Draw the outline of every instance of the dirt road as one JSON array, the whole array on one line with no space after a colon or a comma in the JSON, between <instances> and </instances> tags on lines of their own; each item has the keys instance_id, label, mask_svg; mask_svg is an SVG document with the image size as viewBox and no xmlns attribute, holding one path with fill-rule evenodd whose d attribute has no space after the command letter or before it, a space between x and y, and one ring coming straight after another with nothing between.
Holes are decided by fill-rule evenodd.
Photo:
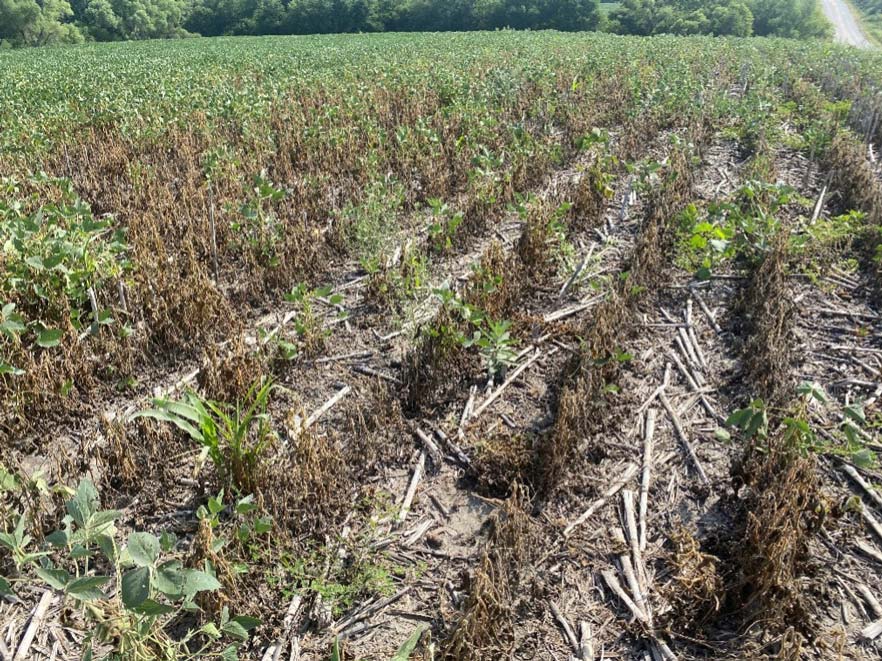
<instances>
[{"instance_id":1,"label":"dirt road","mask_svg":"<svg viewBox=\"0 0 882 661\"><path fill-rule=\"evenodd\" d=\"M835 39L839 42L862 48L872 48L872 44L866 38L850 6L843 0L821 0L824 13L835 29Z\"/></svg>"}]
</instances>

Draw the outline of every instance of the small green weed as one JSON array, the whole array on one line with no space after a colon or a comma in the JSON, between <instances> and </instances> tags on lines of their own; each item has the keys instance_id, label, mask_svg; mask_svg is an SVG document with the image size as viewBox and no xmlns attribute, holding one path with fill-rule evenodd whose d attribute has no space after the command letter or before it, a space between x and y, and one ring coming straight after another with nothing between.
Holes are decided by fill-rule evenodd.
<instances>
[{"instance_id":1,"label":"small green weed","mask_svg":"<svg viewBox=\"0 0 882 661\"><path fill-rule=\"evenodd\" d=\"M243 493L252 493L256 486L258 465L268 447L273 443L276 437L267 411L270 395L273 387L270 380L262 383L258 381L251 386L243 401L233 406L203 399L193 392L189 392L182 401L154 399L154 408L138 412L133 417L148 417L173 424L185 432L203 447L199 463L210 457L224 483L234 486Z\"/></svg>"}]
</instances>

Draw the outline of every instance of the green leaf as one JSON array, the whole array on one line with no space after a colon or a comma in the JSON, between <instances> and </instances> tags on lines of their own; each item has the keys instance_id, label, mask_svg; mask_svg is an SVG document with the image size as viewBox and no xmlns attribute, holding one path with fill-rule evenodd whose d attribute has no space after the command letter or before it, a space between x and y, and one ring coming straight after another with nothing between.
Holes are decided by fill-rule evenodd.
<instances>
[{"instance_id":1,"label":"green leaf","mask_svg":"<svg viewBox=\"0 0 882 661\"><path fill-rule=\"evenodd\" d=\"M176 560L170 560L158 566L154 575L154 587L164 594L170 597L176 597L182 595L184 591L185 581L185 574L183 573L181 561Z\"/></svg>"},{"instance_id":2,"label":"green leaf","mask_svg":"<svg viewBox=\"0 0 882 661\"><path fill-rule=\"evenodd\" d=\"M92 556L92 550L82 544L75 544L71 549L70 553L71 558L76 559L87 558Z\"/></svg>"},{"instance_id":3,"label":"green leaf","mask_svg":"<svg viewBox=\"0 0 882 661\"><path fill-rule=\"evenodd\" d=\"M753 414L744 430L745 435L750 438L759 433L765 434L765 431L767 427L767 419L764 411Z\"/></svg>"},{"instance_id":4,"label":"green leaf","mask_svg":"<svg viewBox=\"0 0 882 661\"><path fill-rule=\"evenodd\" d=\"M258 506L254 503L254 499L253 495L249 495L241 499L236 503L235 510L237 514L241 514L243 515L256 510Z\"/></svg>"},{"instance_id":5,"label":"green leaf","mask_svg":"<svg viewBox=\"0 0 882 661\"><path fill-rule=\"evenodd\" d=\"M851 460L857 467L866 469L873 468L876 464L876 456L871 450L864 448L851 455Z\"/></svg>"},{"instance_id":6,"label":"green leaf","mask_svg":"<svg viewBox=\"0 0 882 661\"><path fill-rule=\"evenodd\" d=\"M10 364L4 362L0 362L0 376L8 374L14 376L20 376L26 373L25 371Z\"/></svg>"},{"instance_id":7,"label":"green leaf","mask_svg":"<svg viewBox=\"0 0 882 661\"><path fill-rule=\"evenodd\" d=\"M726 430L722 428L717 428L714 433L716 440L723 442L731 442L731 434Z\"/></svg>"},{"instance_id":8,"label":"green leaf","mask_svg":"<svg viewBox=\"0 0 882 661\"><path fill-rule=\"evenodd\" d=\"M139 411L132 415L132 419L140 417L146 417L173 424L188 434L194 440L200 443L204 443L204 437L196 428L186 420L161 409L151 409Z\"/></svg>"},{"instance_id":9,"label":"green leaf","mask_svg":"<svg viewBox=\"0 0 882 661\"><path fill-rule=\"evenodd\" d=\"M339 637L334 639L332 644L331 661L342 661L341 649L340 645L340 641Z\"/></svg>"},{"instance_id":10,"label":"green leaf","mask_svg":"<svg viewBox=\"0 0 882 661\"><path fill-rule=\"evenodd\" d=\"M248 632L242 625L235 621L232 620L223 625L222 632L230 636L245 641L248 637Z\"/></svg>"},{"instance_id":11,"label":"green leaf","mask_svg":"<svg viewBox=\"0 0 882 661\"><path fill-rule=\"evenodd\" d=\"M866 425L866 419L863 406L857 404L853 404L848 406L844 407L843 411L844 415L860 425Z\"/></svg>"},{"instance_id":12,"label":"green leaf","mask_svg":"<svg viewBox=\"0 0 882 661\"><path fill-rule=\"evenodd\" d=\"M726 426L733 426L741 429L745 428L754 413L751 409L738 409L728 416L725 422Z\"/></svg>"},{"instance_id":13,"label":"green leaf","mask_svg":"<svg viewBox=\"0 0 882 661\"><path fill-rule=\"evenodd\" d=\"M62 569L53 569L40 567L35 570L36 574L51 587L58 590L65 590L70 579L70 574L66 571Z\"/></svg>"},{"instance_id":14,"label":"green leaf","mask_svg":"<svg viewBox=\"0 0 882 661\"><path fill-rule=\"evenodd\" d=\"M4 577L0 576L0 596L9 596L13 594L12 588L10 583Z\"/></svg>"},{"instance_id":15,"label":"green leaf","mask_svg":"<svg viewBox=\"0 0 882 661\"><path fill-rule=\"evenodd\" d=\"M63 530L56 530L50 534L45 538L47 542L56 547L61 548L65 547L68 542L68 537L67 533Z\"/></svg>"},{"instance_id":16,"label":"green leaf","mask_svg":"<svg viewBox=\"0 0 882 661\"><path fill-rule=\"evenodd\" d=\"M154 617L172 613L176 610L171 606L166 604L162 604L150 599L146 599L138 606L130 610L142 615Z\"/></svg>"},{"instance_id":17,"label":"green leaf","mask_svg":"<svg viewBox=\"0 0 882 661\"><path fill-rule=\"evenodd\" d=\"M805 395L813 398L822 403L827 403L828 398L824 390L820 384L813 382L804 382L799 385L798 390L799 394Z\"/></svg>"},{"instance_id":18,"label":"green leaf","mask_svg":"<svg viewBox=\"0 0 882 661\"><path fill-rule=\"evenodd\" d=\"M148 567L139 567L123 575L121 583L121 590L123 603L128 609L133 609L141 605L149 597L150 583L150 572Z\"/></svg>"},{"instance_id":19,"label":"green leaf","mask_svg":"<svg viewBox=\"0 0 882 661\"><path fill-rule=\"evenodd\" d=\"M103 534L97 536L95 540L107 559L116 564L118 561L118 549L112 536Z\"/></svg>"},{"instance_id":20,"label":"green leaf","mask_svg":"<svg viewBox=\"0 0 882 661\"><path fill-rule=\"evenodd\" d=\"M38 334L37 343L40 347L46 348L50 348L58 346L63 335L63 331L59 329L52 329L48 328L43 330Z\"/></svg>"},{"instance_id":21,"label":"green leaf","mask_svg":"<svg viewBox=\"0 0 882 661\"><path fill-rule=\"evenodd\" d=\"M215 577L203 571L191 569L183 570L184 578L184 594L192 596L199 592L206 591L212 591L220 589L221 585Z\"/></svg>"},{"instance_id":22,"label":"green leaf","mask_svg":"<svg viewBox=\"0 0 882 661\"><path fill-rule=\"evenodd\" d=\"M153 535L143 532L134 532L129 535L127 547L132 559L138 567L150 567L154 565L159 558L160 546L160 540Z\"/></svg>"},{"instance_id":23,"label":"green leaf","mask_svg":"<svg viewBox=\"0 0 882 661\"><path fill-rule=\"evenodd\" d=\"M198 630L205 635L213 639L217 639L221 636L220 632L215 624L211 622L207 622Z\"/></svg>"},{"instance_id":24,"label":"green leaf","mask_svg":"<svg viewBox=\"0 0 882 661\"><path fill-rule=\"evenodd\" d=\"M123 515L121 511L115 510L104 510L96 513L88 520L88 527L96 531L105 527Z\"/></svg>"},{"instance_id":25,"label":"green leaf","mask_svg":"<svg viewBox=\"0 0 882 661\"><path fill-rule=\"evenodd\" d=\"M230 645L221 652L221 659L224 661L238 661L238 651L236 645Z\"/></svg>"},{"instance_id":26,"label":"green leaf","mask_svg":"<svg viewBox=\"0 0 882 661\"><path fill-rule=\"evenodd\" d=\"M79 484L76 492L74 496L67 504L67 511L79 527L86 527L88 521L97 510L99 505L99 495L92 482L87 479L82 479Z\"/></svg>"},{"instance_id":27,"label":"green leaf","mask_svg":"<svg viewBox=\"0 0 882 661\"><path fill-rule=\"evenodd\" d=\"M171 532L165 531L161 533L159 540L161 548L165 553L171 552L175 546L177 542L177 536Z\"/></svg>"},{"instance_id":28,"label":"green leaf","mask_svg":"<svg viewBox=\"0 0 882 661\"><path fill-rule=\"evenodd\" d=\"M100 588L109 581L109 577L99 576L85 577L77 579L69 583L66 588L66 593L82 601L89 601L98 599L102 599L106 596Z\"/></svg>"},{"instance_id":29,"label":"green leaf","mask_svg":"<svg viewBox=\"0 0 882 661\"><path fill-rule=\"evenodd\" d=\"M429 626L424 624L417 627L411 635L398 649L392 661L408 661L411 655L418 644L423 634Z\"/></svg>"},{"instance_id":30,"label":"green leaf","mask_svg":"<svg viewBox=\"0 0 882 661\"><path fill-rule=\"evenodd\" d=\"M241 615L232 618L231 621L238 623L241 627L247 631L250 631L262 623L260 619L245 615Z\"/></svg>"},{"instance_id":31,"label":"green leaf","mask_svg":"<svg viewBox=\"0 0 882 661\"><path fill-rule=\"evenodd\" d=\"M268 532L272 529L272 517L259 517L254 520L253 526L253 530L254 534L259 535Z\"/></svg>"}]
</instances>

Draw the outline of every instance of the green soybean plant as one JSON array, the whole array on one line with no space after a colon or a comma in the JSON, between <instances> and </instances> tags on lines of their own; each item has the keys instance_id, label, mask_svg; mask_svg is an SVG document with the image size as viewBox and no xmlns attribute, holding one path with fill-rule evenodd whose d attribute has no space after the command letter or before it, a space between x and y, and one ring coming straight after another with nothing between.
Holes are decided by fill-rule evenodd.
<instances>
[{"instance_id":1,"label":"green soybean plant","mask_svg":"<svg viewBox=\"0 0 882 661\"><path fill-rule=\"evenodd\" d=\"M36 548L33 539L25 533L25 517L21 516L13 532L0 533L0 545L11 551L16 570L16 577L0 579L0 593L12 593L18 584L33 582L30 573L49 588L56 590L80 610L89 627L83 642L83 660L90 661L97 652L109 661L188 661L198 659L219 658L230 661L237 659L239 646L260 621L246 616L231 617L225 608L218 623L209 622L172 637L168 630L181 623L183 613L197 613L196 596L220 589L220 584L207 565L205 570L186 568L174 555L175 536L167 533L158 537L146 532L132 531L123 544L116 523L122 513L116 510L101 510L98 492L91 481L83 479L67 505L60 529L48 535L44 546ZM217 643L222 637L236 641L223 648Z\"/></svg>"}]
</instances>

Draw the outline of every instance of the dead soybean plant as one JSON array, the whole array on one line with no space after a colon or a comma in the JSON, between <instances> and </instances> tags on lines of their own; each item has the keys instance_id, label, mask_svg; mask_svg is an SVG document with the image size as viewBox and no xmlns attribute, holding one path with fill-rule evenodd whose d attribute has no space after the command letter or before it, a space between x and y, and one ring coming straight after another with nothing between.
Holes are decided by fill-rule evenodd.
<instances>
[{"instance_id":1,"label":"dead soybean plant","mask_svg":"<svg viewBox=\"0 0 882 661\"><path fill-rule=\"evenodd\" d=\"M664 183L653 193L629 264L610 296L596 308L583 333L579 355L572 366L559 399L553 428L539 439L535 460L535 490L541 496L547 496L554 491L566 474L573 453L579 444L606 429L614 428L618 421L614 408L609 400L623 365L630 358L623 348L631 332L629 324L638 305L657 289L661 277L668 264L666 257L675 239L677 213L687 201L691 190L690 161L689 150L672 150ZM605 454L603 447L589 444L587 455L590 461L599 461Z\"/></svg>"},{"instance_id":2,"label":"dead soybean plant","mask_svg":"<svg viewBox=\"0 0 882 661\"><path fill-rule=\"evenodd\" d=\"M469 595L462 610L449 633L440 643L439 658L445 661L482 661L489 658L508 658L515 644L515 627L519 619L519 614L526 604L526 596L523 583L529 578L525 569L530 566L530 559L534 554L536 534L535 526L523 509L527 505L523 490L516 488L500 510L494 514L492 531L482 551L479 564L469 579Z\"/></svg>"},{"instance_id":3,"label":"dead soybean plant","mask_svg":"<svg viewBox=\"0 0 882 661\"><path fill-rule=\"evenodd\" d=\"M759 265L753 272L737 307L744 321L746 338L742 352L745 375L754 392L767 401L781 403L793 386L792 370L793 352L793 342L792 329L795 310L787 280L788 245L785 237L779 234Z\"/></svg>"}]
</instances>

